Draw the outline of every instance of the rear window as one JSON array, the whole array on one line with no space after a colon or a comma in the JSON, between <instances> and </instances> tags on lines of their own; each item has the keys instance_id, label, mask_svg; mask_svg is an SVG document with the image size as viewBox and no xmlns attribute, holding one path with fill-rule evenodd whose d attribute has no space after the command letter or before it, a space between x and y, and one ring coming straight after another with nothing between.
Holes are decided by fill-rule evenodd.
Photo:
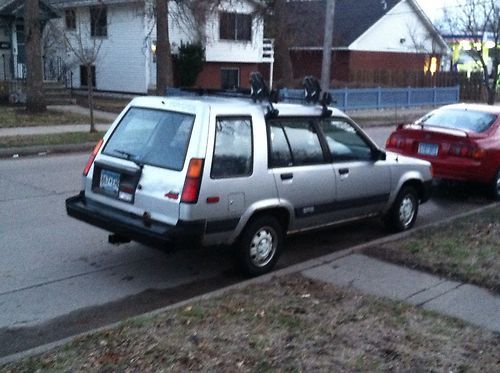
<instances>
[{"instance_id":1,"label":"rear window","mask_svg":"<svg viewBox=\"0 0 500 373\"><path fill-rule=\"evenodd\" d=\"M458 129L469 132L482 132L488 129L495 121L497 117L494 114L477 111L458 109L439 109L428 114L416 122L419 124L423 124L454 129Z\"/></svg>"},{"instance_id":2,"label":"rear window","mask_svg":"<svg viewBox=\"0 0 500 373\"><path fill-rule=\"evenodd\" d=\"M177 112L139 108L131 108L122 119L104 148L103 154L130 160L138 163L151 165L174 170L182 170L195 117L196 116Z\"/></svg>"}]
</instances>

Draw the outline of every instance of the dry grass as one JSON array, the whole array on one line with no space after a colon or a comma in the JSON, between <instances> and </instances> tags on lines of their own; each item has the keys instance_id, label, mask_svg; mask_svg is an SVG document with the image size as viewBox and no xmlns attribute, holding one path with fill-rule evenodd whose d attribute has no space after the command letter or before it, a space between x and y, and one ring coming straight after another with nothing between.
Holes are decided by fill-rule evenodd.
<instances>
[{"instance_id":1,"label":"dry grass","mask_svg":"<svg viewBox=\"0 0 500 373\"><path fill-rule=\"evenodd\" d=\"M39 135L13 136L5 137L0 137L0 148L22 147L38 145L45 145L50 146L50 145L73 144L79 144L91 142L96 142L104 136L104 132L97 132L93 133L85 132L70 132L68 133L49 134Z\"/></svg>"},{"instance_id":2,"label":"dry grass","mask_svg":"<svg viewBox=\"0 0 500 373\"><path fill-rule=\"evenodd\" d=\"M442 371L451 372L482 371L489 372L498 371L500 362L500 338L490 333L454 320L402 304L379 299L310 280L296 275L232 292L216 299L202 301L168 311L154 317L139 317L125 322L113 329L87 336L49 353L0 367L3 372L36 371L106 372L207 371L227 372L238 371Z\"/></svg>"},{"instance_id":3,"label":"dry grass","mask_svg":"<svg viewBox=\"0 0 500 373\"><path fill-rule=\"evenodd\" d=\"M441 225L418 232L406 239L395 241L376 247L367 248L363 253L383 259L416 268L422 269L457 280L475 284L500 292L500 205L496 207Z\"/></svg>"},{"instance_id":4,"label":"dry grass","mask_svg":"<svg viewBox=\"0 0 500 373\"><path fill-rule=\"evenodd\" d=\"M10 128L19 127L36 126L80 124L84 124L89 123L89 116L48 110L46 112L38 114L29 114L22 108L16 107L0 106L0 128Z\"/></svg>"}]
</instances>

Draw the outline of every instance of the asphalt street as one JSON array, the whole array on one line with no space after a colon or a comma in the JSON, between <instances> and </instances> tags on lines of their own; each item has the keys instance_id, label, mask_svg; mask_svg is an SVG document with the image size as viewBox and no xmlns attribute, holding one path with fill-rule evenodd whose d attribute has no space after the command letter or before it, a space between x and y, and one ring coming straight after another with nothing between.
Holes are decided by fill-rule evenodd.
<instances>
[{"instance_id":1,"label":"asphalt street","mask_svg":"<svg viewBox=\"0 0 500 373\"><path fill-rule=\"evenodd\" d=\"M230 253L223 249L209 249L163 253L135 243L115 247L107 243L107 233L66 216L64 202L67 197L79 193L81 182L81 172L87 159L88 154L68 154L56 156L20 158L0 161L0 250L2 257L0 264L0 342L0 356L63 337L118 320L129 315L146 311L242 280L241 276L234 270ZM279 268L374 239L387 234L378 220L355 224L289 238L288 249L281 258ZM479 197L468 198L439 196L421 207L417 225L422 225L471 209L487 202ZM369 129L374 140L383 145L389 129Z\"/></svg>"}]
</instances>

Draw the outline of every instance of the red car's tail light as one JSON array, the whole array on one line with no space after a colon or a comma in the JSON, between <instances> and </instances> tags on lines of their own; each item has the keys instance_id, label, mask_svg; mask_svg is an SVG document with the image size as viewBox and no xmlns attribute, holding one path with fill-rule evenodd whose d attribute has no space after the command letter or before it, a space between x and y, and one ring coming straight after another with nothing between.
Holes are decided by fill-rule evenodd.
<instances>
[{"instance_id":1,"label":"red car's tail light","mask_svg":"<svg viewBox=\"0 0 500 373\"><path fill-rule=\"evenodd\" d=\"M88 173L91 167L94 160L100 149L103 144L103 139L100 139L98 143L95 146L91 154L90 155L88 160L86 164L83 172L83 176L87 176Z\"/></svg>"},{"instance_id":2,"label":"red car's tail light","mask_svg":"<svg viewBox=\"0 0 500 373\"><path fill-rule=\"evenodd\" d=\"M452 156L465 158L480 159L484 156L484 150L479 147L473 143L453 143L449 145L448 154Z\"/></svg>"},{"instance_id":3,"label":"red car's tail light","mask_svg":"<svg viewBox=\"0 0 500 373\"><path fill-rule=\"evenodd\" d=\"M387 147L396 148L400 148L404 147L405 141L406 140L403 136L394 134L393 134L387 139L386 144L386 149Z\"/></svg>"},{"instance_id":4,"label":"red car's tail light","mask_svg":"<svg viewBox=\"0 0 500 373\"><path fill-rule=\"evenodd\" d=\"M188 203L196 203L198 200L202 176L203 166L204 160L197 158L192 158L189 163L188 169L182 193L181 198L181 202Z\"/></svg>"}]
</instances>

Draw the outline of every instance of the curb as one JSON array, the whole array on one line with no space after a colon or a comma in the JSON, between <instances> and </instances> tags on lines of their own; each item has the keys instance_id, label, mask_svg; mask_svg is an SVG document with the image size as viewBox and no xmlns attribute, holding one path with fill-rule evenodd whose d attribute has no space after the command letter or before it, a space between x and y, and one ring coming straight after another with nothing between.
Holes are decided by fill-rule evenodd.
<instances>
[{"instance_id":1,"label":"curb","mask_svg":"<svg viewBox=\"0 0 500 373\"><path fill-rule=\"evenodd\" d=\"M93 143L71 144L49 145L40 145L23 147L19 147L0 149L0 158L18 158L24 156L44 156L52 154L57 154L79 152L90 152L96 144L92 142Z\"/></svg>"},{"instance_id":2,"label":"curb","mask_svg":"<svg viewBox=\"0 0 500 373\"><path fill-rule=\"evenodd\" d=\"M372 246L378 245L406 238L426 229L442 225L458 219L484 211L495 207L500 206L500 202L495 202L484 206L432 223L407 231L384 237L351 247L346 249L290 266L262 276L250 279L204 294L173 304L158 309L134 316L128 319L133 319L139 317L152 317L164 312L200 301L214 298L233 290L238 290L254 284L261 284L294 273L299 273L305 270L320 266L355 253L359 253ZM97 332L109 330L122 324L125 320L116 322L69 337L24 351L2 357L0 357L0 366L9 363L25 358L40 355L53 349L73 341Z\"/></svg>"}]
</instances>

